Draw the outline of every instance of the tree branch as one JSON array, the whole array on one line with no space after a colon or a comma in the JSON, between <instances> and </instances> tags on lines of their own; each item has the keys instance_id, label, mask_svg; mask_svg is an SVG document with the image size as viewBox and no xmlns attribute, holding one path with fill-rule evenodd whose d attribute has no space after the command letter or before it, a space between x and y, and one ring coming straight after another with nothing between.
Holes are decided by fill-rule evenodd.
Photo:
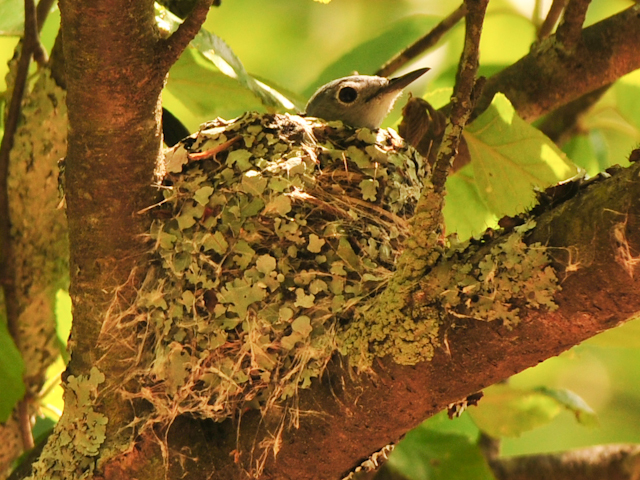
<instances>
[{"instance_id":1,"label":"tree branch","mask_svg":"<svg viewBox=\"0 0 640 480\"><path fill-rule=\"evenodd\" d=\"M44 25L46 19L52 7L56 0L40 0L37 6L36 16L37 20L37 31L40 32Z\"/></svg>"},{"instance_id":2,"label":"tree branch","mask_svg":"<svg viewBox=\"0 0 640 480\"><path fill-rule=\"evenodd\" d=\"M587 10L591 0L569 0L564 13L563 19L558 27L556 34L559 44L563 47L566 52L573 52L581 39L582 28L586 15Z\"/></svg>"},{"instance_id":3,"label":"tree branch","mask_svg":"<svg viewBox=\"0 0 640 480\"><path fill-rule=\"evenodd\" d=\"M566 480L579 478L583 480L635 480L640 470L640 445L603 445L554 454L546 454L497 459L490 463L497 480L531 480L544 478L546 480Z\"/></svg>"},{"instance_id":4,"label":"tree branch","mask_svg":"<svg viewBox=\"0 0 640 480\"><path fill-rule=\"evenodd\" d=\"M31 58L39 44L35 12L35 5L33 0L25 0L24 4L25 12L25 31L11 98L4 128L4 133L0 146L0 286L2 287L8 330L17 345L20 345L18 321L20 310L16 286L16 271L9 205L9 190L8 185L10 156L21 112L21 104L25 89ZM18 405L18 419L23 446L25 450L33 447L28 408L28 399L25 395Z\"/></svg>"},{"instance_id":5,"label":"tree branch","mask_svg":"<svg viewBox=\"0 0 640 480\"><path fill-rule=\"evenodd\" d=\"M458 8L434 27L431 31L384 64L375 74L376 75L387 77L430 48L438 42L446 32L447 32L467 14L467 8L464 1Z\"/></svg>"},{"instance_id":6,"label":"tree branch","mask_svg":"<svg viewBox=\"0 0 640 480\"><path fill-rule=\"evenodd\" d=\"M579 191L575 197L540 215L529 241L549 245L555 259L555 267L563 288L554 298L559 308L552 312L545 309L527 310L519 324L510 326L470 319L455 319L455 328L445 329L440 345L431 361L409 366L396 365L387 357L374 366L375 375L355 377L343 361L336 360L323 380L309 391L302 391L299 408L309 415L301 418L300 428L285 433L282 448L275 461L271 461L268 478L325 479L334 478L354 467L354 459L365 458L451 403L553 356L608 328L615 326L635 315L640 308L640 281L637 274L632 277L623 262L613 231L619 231L632 252L640 252L640 165L636 165L606 180L588 185ZM265 432L268 421L249 411L240 425L240 440L248 450L257 430ZM469 265L478 260L463 256L452 262L439 264L430 275L445 275L456 265ZM322 451L327 462L305 462L308 452ZM499 237L491 240L482 248L487 251L501 241ZM219 427L231 435L235 427L230 422ZM389 411L393 411L393 422L389 421Z\"/></svg>"},{"instance_id":7,"label":"tree branch","mask_svg":"<svg viewBox=\"0 0 640 480\"><path fill-rule=\"evenodd\" d=\"M581 31L582 40L573 54L569 55L557 49L555 36L550 37L535 48L527 55L514 64L488 79L473 116L477 116L488 107L495 93L502 92L507 96L522 118L530 122L551 111L587 93L609 84L626 74L640 67L640 57L637 53L637 46L640 42L640 3Z\"/></svg>"},{"instance_id":8,"label":"tree branch","mask_svg":"<svg viewBox=\"0 0 640 480\"><path fill-rule=\"evenodd\" d=\"M479 64L479 46L484 16L488 1L468 1L464 3L467 7L465 43L458 70L452 99L449 119L433 170L431 179L435 193L441 193L444 189L449 170L457 152L459 142L464 128L474 107L473 93L476 86L476 75Z\"/></svg>"},{"instance_id":9,"label":"tree branch","mask_svg":"<svg viewBox=\"0 0 640 480\"><path fill-rule=\"evenodd\" d=\"M537 37L538 41L541 41L548 37L552 32L565 7L567 0L554 0L550 8L544 21L540 27L538 31Z\"/></svg>"},{"instance_id":10,"label":"tree branch","mask_svg":"<svg viewBox=\"0 0 640 480\"><path fill-rule=\"evenodd\" d=\"M190 14L172 35L166 39L160 40L159 45L159 57L162 67L167 71L178 59L184 50L199 31L206 18L208 11L212 4L212 0L198 0Z\"/></svg>"}]
</instances>

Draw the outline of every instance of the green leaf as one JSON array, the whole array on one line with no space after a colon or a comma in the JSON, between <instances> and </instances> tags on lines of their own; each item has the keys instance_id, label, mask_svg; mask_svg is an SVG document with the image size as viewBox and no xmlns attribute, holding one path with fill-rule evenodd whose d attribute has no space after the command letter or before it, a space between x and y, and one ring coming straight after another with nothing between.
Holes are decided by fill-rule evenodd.
<instances>
[{"instance_id":1,"label":"green leaf","mask_svg":"<svg viewBox=\"0 0 640 480\"><path fill-rule=\"evenodd\" d=\"M62 346L66 345L71 330L72 316L72 302L68 292L61 289L56 292L55 305L56 329L57 335ZM66 349L62 353L65 357L67 354Z\"/></svg>"},{"instance_id":2,"label":"green leaf","mask_svg":"<svg viewBox=\"0 0 640 480\"><path fill-rule=\"evenodd\" d=\"M545 387L540 387L535 390L559 402L557 403L575 414L576 419L580 424L593 427L599 425L598 417L591 407L579 396L575 393L567 389L553 389Z\"/></svg>"},{"instance_id":3,"label":"green leaf","mask_svg":"<svg viewBox=\"0 0 640 480\"><path fill-rule=\"evenodd\" d=\"M478 192L482 200L493 213L499 217L520 212L531 206L535 201L534 187L544 188L576 176L580 171L553 142L536 129L518 117L513 107L503 94L497 94L490 107L465 129L464 135L471 157L471 161Z\"/></svg>"},{"instance_id":4,"label":"green leaf","mask_svg":"<svg viewBox=\"0 0 640 480\"><path fill-rule=\"evenodd\" d=\"M573 138L563 149L570 154L592 176L615 164L627 166L629 153L640 141L640 114L638 110L640 106L640 74L632 73L614 84L588 112L580 117L580 131L584 133Z\"/></svg>"},{"instance_id":5,"label":"green leaf","mask_svg":"<svg viewBox=\"0 0 640 480\"><path fill-rule=\"evenodd\" d=\"M205 206L208 202L210 197L214 191L213 187L209 186L205 186L198 189L194 194L194 200L201 205Z\"/></svg>"},{"instance_id":6,"label":"green leaf","mask_svg":"<svg viewBox=\"0 0 640 480\"><path fill-rule=\"evenodd\" d=\"M561 412L561 406L557 400L539 391L515 389L507 385L496 385L484 390L484 396L477 407L469 410L469 414L479 428L494 438L515 437L525 432L549 423Z\"/></svg>"},{"instance_id":7,"label":"green leaf","mask_svg":"<svg viewBox=\"0 0 640 480\"><path fill-rule=\"evenodd\" d=\"M476 186L472 165L466 165L447 179L446 187L447 191L446 201L443 211L447 233L456 233L461 240L465 240L470 237L485 231L488 227L496 228L498 219L484 203L481 198Z\"/></svg>"},{"instance_id":8,"label":"green leaf","mask_svg":"<svg viewBox=\"0 0 640 480\"><path fill-rule=\"evenodd\" d=\"M439 413L431 417L422 423L422 427L442 433L460 435L466 436L471 442L476 442L478 439L481 431L466 412L459 417L450 419L446 410L444 410ZM474 406L468 408L476 408Z\"/></svg>"},{"instance_id":9,"label":"green leaf","mask_svg":"<svg viewBox=\"0 0 640 480\"><path fill-rule=\"evenodd\" d=\"M222 73L207 60L203 59L194 48L187 48L170 70L169 77L163 93L163 105L184 122L190 130L196 130L199 125L218 116L225 118L233 118L245 112L254 110L264 112L265 108L257 96L234 79Z\"/></svg>"},{"instance_id":10,"label":"green leaf","mask_svg":"<svg viewBox=\"0 0 640 480\"><path fill-rule=\"evenodd\" d=\"M259 285L252 285L245 279L238 278L232 282L228 282L218 295L218 300L222 303L230 303L234 305L230 309L236 312L241 319L245 317L248 307L253 303L261 301L266 295L265 289Z\"/></svg>"},{"instance_id":11,"label":"green leaf","mask_svg":"<svg viewBox=\"0 0 640 480\"><path fill-rule=\"evenodd\" d=\"M189 55L196 63L189 63L192 70L200 70L197 65L212 72L217 72L232 82L224 82L219 76L205 75L209 80L205 91L189 90L175 85L177 67L172 68L166 90L175 96L175 100L184 101L190 97L194 100L193 95L200 93L205 96L198 102L202 106L207 97L216 97L217 101L229 100L234 103L238 100L235 96L242 90L259 105L275 108L293 109L294 105L290 100L273 88L260 81L255 79L248 74L240 60L226 43L218 36L202 28L191 42L192 49L187 49L180 60L189 60ZM156 4L156 20L163 29L174 32L183 21L161 5ZM230 89L232 85L236 88L235 95L225 96L220 89L223 85ZM229 116L219 112L209 115L209 119L218 116L226 117L235 116L241 112ZM180 112L176 112L172 104L170 110L181 118ZM252 108L245 108L244 110L257 110L257 105ZM197 58L193 56L194 48L197 52ZM204 79L200 75L191 79ZM193 71L193 74L204 73Z\"/></svg>"},{"instance_id":12,"label":"green leaf","mask_svg":"<svg viewBox=\"0 0 640 480\"><path fill-rule=\"evenodd\" d=\"M9 417L17 402L24 396L25 388L22 377L24 370L24 364L21 355L9 333L4 319L0 319L0 355L0 391L3 393L0 396L0 423L5 422Z\"/></svg>"},{"instance_id":13,"label":"green leaf","mask_svg":"<svg viewBox=\"0 0 640 480\"><path fill-rule=\"evenodd\" d=\"M220 255L223 255L227 250L229 246L224 236L221 232L217 231L213 234L206 234L203 240L204 251L213 250Z\"/></svg>"},{"instance_id":14,"label":"green leaf","mask_svg":"<svg viewBox=\"0 0 640 480\"><path fill-rule=\"evenodd\" d=\"M243 86L258 96L264 106L288 109L293 109L294 105L289 99L274 89L250 76L245 69L241 61L224 41L219 37L205 29L201 29L191 43L204 57L210 61L223 73L238 80Z\"/></svg>"},{"instance_id":15,"label":"green leaf","mask_svg":"<svg viewBox=\"0 0 640 480\"><path fill-rule=\"evenodd\" d=\"M24 28L24 2L17 0L0 0L0 35L7 36L22 36Z\"/></svg>"},{"instance_id":16,"label":"green leaf","mask_svg":"<svg viewBox=\"0 0 640 480\"><path fill-rule=\"evenodd\" d=\"M334 79L351 74L356 70L361 74L373 74L383 63L430 30L435 24L441 20L439 17L424 15L414 15L397 20L391 27L378 36L362 43L330 65L322 72L316 80L305 89L305 94L308 98L318 87Z\"/></svg>"},{"instance_id":17,"label":"green leaf","mask_svg":"<svg viewBox=\"0 0 640 480\"><path fill-rule=\"evenodd\" d=\"M444 433L430 429L424 424L409 432L406 436L396 447L389 457L388 464L390 468L399 472L410 480L443 480L458 479L493 480L494 478L478 446L466 436L448 433Z\"/></svg>"}]
</instances>

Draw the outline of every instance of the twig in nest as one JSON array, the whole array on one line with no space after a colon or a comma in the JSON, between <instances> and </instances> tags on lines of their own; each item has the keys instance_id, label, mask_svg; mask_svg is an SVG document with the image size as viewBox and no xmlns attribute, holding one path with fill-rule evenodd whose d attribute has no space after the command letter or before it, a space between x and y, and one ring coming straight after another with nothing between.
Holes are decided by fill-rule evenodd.
<instances>
[{"instance_id":1,"label":"twig in nest","mask_svg":"<svg viewBox=\"0 0 640 480\"><path fill-rule=\"evenodd\" d=\"M388 76L437 43L446 32L448 31L464 17L467 12L466 5L463 3L453 12L434 27L431 31L401 52L384 64L376 73L376 75L383 76Z\"/></svg>"},{"instance_id":2,"label":"twig in nest","mask_svg":"<svg viewBox=\"0 0 640 480\"><path fill-rule=\"evenodd\" d=\"M576 48L582 37L582 28L586 15L587 10L591 0L570 0L565 10L563 18L557 30L556 36L558 41L566 51L571 52Z\"/></svg>"}]
</instances>

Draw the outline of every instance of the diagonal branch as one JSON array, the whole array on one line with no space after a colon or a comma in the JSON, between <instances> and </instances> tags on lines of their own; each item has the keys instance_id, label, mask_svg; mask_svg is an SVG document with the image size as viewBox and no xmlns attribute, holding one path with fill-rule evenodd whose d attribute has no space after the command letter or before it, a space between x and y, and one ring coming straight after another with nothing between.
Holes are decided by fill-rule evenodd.
<instances>
[{"instance_id":1,"label":"diagonal branch","mask_svg":"<svg viewBox=\"0 0 640 480\"><path fill-rule=\"evenodd\" d=\"M570 0L564 12L563 19L558 27L556 35L558 41L567 52L573 52L577 46L581 38L581 33L587 10L591 0Z\"/></svg>"},{"instance_id":2,"label":"diagonal branch","mask_svg":"<svg viewBox=\"0 0 640 480\"><path fill-rule=\"evenodd\" d=\"M443 35L459 22L467 13L467 8L464 2L458 8L434 27L431 31L384 64L375 74L381 76L388 76L401 68L409 62L436 44L441 39Z\"/></svg>"},{"instance_id":3,"label":"diagonal branch","mask_svg":"<svg viewBox=\"0 0 640 480\"><path fill-rule=\"evenodd\" d=\"M604 445L574 450L567 452L522 456L495 460L490 463L497 480L531 480L543 478L548 479L574 479L579 478L591 480L632 480L636 478L640 469L640 445Z\"/></svg>"},{"instance_id":4,"label":"diagonal branch","mask_svg":"<svg viewBox=\"0 0 640 480\"><path fill-rule=\"evenodd\" d=\"M200 29L206 18L208 11L212 4L212 0L199 0L189 15L173 34L166 39L160 40L159 45L160 50L159 55L160 63L163 70L168 71L171 66L176 62L182 53Z\"/></svg>"},{"instance_id":5,"label":"diagonal branch","mask_svg":"<svg viewBox=\"0 0 640 480\"><path fill-rule=\"evenodd\" d=\"M474 113L474 117L486 109L496 92L502 92L507 96L522 118L530 122L583 95L606 85L640 67L640 57L636 48L640 43L640 3L582 30L582 40L574 53L569 55L556 49L556 37L552 36L537 46L534 50L514 64L488 79Z\"/></svg>"},{"instance_id":6,"label":"diagonal branch","mask_svg":"<svg viewBox=\"0 0 640 480\"><path fill-rule=\"evenodd\" d=\"M432 180L435 194L443 191L449 170L457 152L462 132L474 107L473 93L476 86L476 75L479 65L479 48L484 16L488 1L466 1L468 12L466 18L466 30L465 43L456 78L456 82L451 102L451 111L448 123L445 129L443 140L433 169Z\"/></svg>"},{"instance_id":7,"label":"diagonal branch","mask_svg":"<svg viewBox=\"0 0 640 480\"><path fill-rule=\"evenodd\" d=\"M562 13L568 0L554 0L550 8L544 21L540 27L537 36L538 42L548 37L551 33Z\"/></svg>"},{"instance_id":8,"label":"diagonal branch","mask_svg":"<svg viewBox=\"0 0 640 480\"><path fill-rule=\"evenodd\" d=\"M561 145L575 132L578 121L581 115L588 111L594 104L598 102L611 86L610 83L581 97L557 109L547 116L544 119L538 128L556 144Z\"/></svg>"}]
</instances>

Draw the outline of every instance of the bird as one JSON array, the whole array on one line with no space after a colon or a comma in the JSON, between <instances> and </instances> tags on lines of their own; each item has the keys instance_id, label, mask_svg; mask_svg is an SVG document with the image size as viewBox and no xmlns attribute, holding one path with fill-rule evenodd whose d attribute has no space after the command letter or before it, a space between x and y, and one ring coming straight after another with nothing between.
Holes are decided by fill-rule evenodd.
<instances>
[{"instance_id":1,"label":"bird","mask_svg":"<svg viewBox=\"0 0 640 480\"><path fill-rule=\"evenodd\" d=\"M305 116L320 118L327 121L340 120L345 124L355 128L365 127L373 130L379 128L382 122L405 87L430 70L429 68L420 68L399 77L390 79L385 77L364 75L353 75L334 80L320 87L312 96L306 106Z\"/></svg>"}]
</instances>

